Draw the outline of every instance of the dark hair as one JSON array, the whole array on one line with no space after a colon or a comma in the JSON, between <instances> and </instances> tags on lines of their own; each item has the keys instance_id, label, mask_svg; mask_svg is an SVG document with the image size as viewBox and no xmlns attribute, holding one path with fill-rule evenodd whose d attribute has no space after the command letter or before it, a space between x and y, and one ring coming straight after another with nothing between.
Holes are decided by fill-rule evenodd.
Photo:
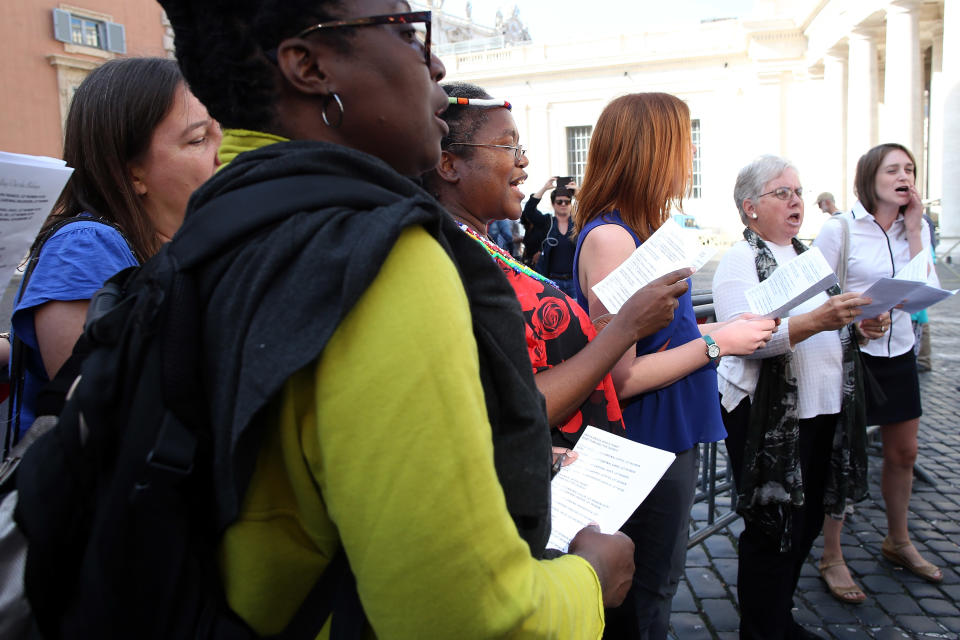
<instances>
[{"instance_id":1,"label":"dark hair","mask_svg":"<svg viewBox=\"0 0 960 640\"><path fill-rule=\"evenodd\" d=\"M441 118L449 125L449 132L441 139L441 149L447 150L453 142L471 142L477 132L488 120L489 108L466 105L456 105L452 104L442 113ZM479 86L464 82L453 82L440 85L450 97L482 99L489 99L493 97ZM458 149L458 154L465 157L469 157L473 151L473 147L465 146Z\"/></svg>"},{"instance_id":2,"label":"dark hair","mask_svg":"<svg viewBox=\"0 0 960 640\"><path fill-rule=\"evenodd\" d=\"M274 106L277 96L277 67L267 55L284 40L314 24L340 17L334 13L343 2L330 0L158 0L165 10L175 33L174 44L179 65L194 94L206 107L209 113L225 127L258 130L272 129L276 119ZM351 29L335 29L321 32L337 49L346 50Z\"/></svg>"},{"instance_id":3,"label":"dark hair","mask_svg":"<svg viewBox=\"0 0 960 640\"><path fill-rule=\"evenodd\" d=\"M551 204L556 204L556 198L558 197L565 196L570 198L572 203L573 196L572 192L564 186L564 187L559 186L550 192L550 198Z\"/></svg>"},{"instance_id":4,"label":"dark hair","mask_svg":"<svg viewBox=\"0 0 960 640\"><path fill-rule=\"evenodd\" d=\"M129 166L149 149L153 132L169 111L179 90L187 88L175 61L158 58L129 58L110 61L93 71L75 91L66 121L63 158L74 171L40 234L61 219L85 212L110 220L120 228L141 262L159 250L161 243L146 211L132 184Z\"/></svg>"},{"instance_id":5,"label":"dark hair","mask_svg":"<svg viewBox=\"0 0 960 640\"><path fill-rule=\"evenodd\" d=\"M905 152L916 169L916 162L912 153L903 145L896 143L885 143L872 148L859 159L857 164L854 185L854 193L867 211L873 214L877 203L876 188L876 176L886 155L892 151L899 150Z\"/></svg>"}]
</instances>

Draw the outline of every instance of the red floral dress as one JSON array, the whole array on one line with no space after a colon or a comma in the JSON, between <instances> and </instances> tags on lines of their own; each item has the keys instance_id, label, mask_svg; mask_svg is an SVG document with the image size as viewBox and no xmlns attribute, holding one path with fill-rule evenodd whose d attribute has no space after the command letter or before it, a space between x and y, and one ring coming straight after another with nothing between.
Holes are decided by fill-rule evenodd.
<instances>
[{"instance_id":1,"label":"red floral dress","mask_svg":"<svg viewBox=\"0 0 960 640\"><path fill-rule=\"evenodd\" d=\"M557 365L579 352L597 334L588 315L577 302L562 292L549 281L519 263L493 243L470 230L464 231L483 244L507 277L519 300L525 320L526 342L534 373L538 373ZM616 393L611 376L607 374L574 414L557 428L551 430L553 445L570 448L575 445L585 427L589 425L625 436L625 430Z\"/></svg>"}]
</instances>

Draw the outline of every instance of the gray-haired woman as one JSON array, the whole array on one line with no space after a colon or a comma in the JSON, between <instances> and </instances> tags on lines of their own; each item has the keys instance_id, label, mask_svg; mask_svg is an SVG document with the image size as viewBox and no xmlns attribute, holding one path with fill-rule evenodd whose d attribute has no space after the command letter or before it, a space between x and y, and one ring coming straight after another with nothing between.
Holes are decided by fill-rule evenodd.
<instances>
[{"instance_id":1,"label":"gray-haired woman","mask_svg":"<svg viewBox=\"0 0 960 640\"><path fill-rule=\"evenodd\" d=\"M768 344L749 356L725 357L718 368L723 420L728 433L726 441L739 497L738 511L745 517L745 528L739 540L738 594L741 611L740 637L768 639L818 637L800 627L792 618L792 598L802 566L822 526L824 511L842 510L845 498L860 499L866 490L862 391L857 388L856 348L848 326L870 300L837 288L817 295L789 312ZM805 214L798 171L784 158L762 155L739 172L733 196L745 227L744 240L731 247L717 267L713 287L718 322L749 311L745 291L771 275L778 265L791 261L808 248L796 239Z\"/></svg>"}]
</instances>

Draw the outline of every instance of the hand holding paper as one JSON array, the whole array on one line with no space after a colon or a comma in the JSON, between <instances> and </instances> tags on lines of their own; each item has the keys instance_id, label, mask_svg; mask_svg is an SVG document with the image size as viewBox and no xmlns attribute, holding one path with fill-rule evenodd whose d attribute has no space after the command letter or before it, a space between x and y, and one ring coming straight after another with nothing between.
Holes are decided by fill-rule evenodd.
<instances>
[{"instance_id":1,"label":"hand holding paper","mask_svg":"<svg viewBox=\"0 0 960 640\"><path fill-rule=\"evenodd\" d=\"M552 532L547 547L566 551L573 537L592 521L598 523L602 532L611 533L617 531L654 487L676 456L672 452L662 451L592 427L588 425L574 449L579 455L576 462L562 469L552 482Z\"/></svg>"},{"instance_id":2,"label":"hand holding paper","mask_svg":"<svg viewBox=\"0 0 960 640\"><path fill-rule=\"evenodd\" d=\"M778 266L771 276L745 292L746 297L752 313L770 318L782 317L795 307L836 284L838 279L829 266L818 248L812 248L787 263Z\"/></svg>"},{"instance_id":3,"label":"hand holding paper","mask_svg":"<svg viewBox=\"0 0 960 640\"><path fill-rule=\"evenodd\" d=\"M863 317L873 317L900 305L903 311L913 313L937 303L955 294L957 290L950 291L927 285L928 272L931 267L929 253L921 251L893 277L882 278L873 284L863 295L873 299L873 303L862 308Z\"/></svg>"},{"instance_id":4,"label":"hand holding paper","mask_svg":"<svg viewBox=\"0 0 960 640\"><path fill-rule=\"evenodd\" d=\"M610 313L617 313L629 297L635 292L655 279L677 269L691 267L696 270L703 266L716 252L716 247L701 244L697 235L683 229L673 219L668 219L654 234L643 243L616 269L592 288L594 292Z\"/></svg>"}]
</instances>

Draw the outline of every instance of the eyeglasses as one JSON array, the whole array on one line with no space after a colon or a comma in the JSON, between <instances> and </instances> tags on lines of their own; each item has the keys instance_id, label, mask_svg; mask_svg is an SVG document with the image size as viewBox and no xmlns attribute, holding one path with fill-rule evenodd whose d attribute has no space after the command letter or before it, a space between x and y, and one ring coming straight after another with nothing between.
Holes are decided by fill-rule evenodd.
<instances>
[{"instance_id":1,"label":"eyeglasses","mask_svg":"<svg viewBox=\"0 0 960 640\"><path fill-rule=\"evenodd\" d=\"M303 38L312 33L324 29L385 25L398 25L405 24L418 25L424 25L401 33L412 42L416 41L423 50L425 63L429 67L431 63L431 33L432 11L415 11L395 14L371 16L345 20L331 21L314 25L299 32L295 37Z\"/></svg>"},{"instance_id":2,"label":"eyeglasses","mask_svg":"<svg viewBox=\"0 0 960 640\"><path fill-rule=\"evenodd\" d=\"M789 201L794 193L798 196L797 197L802 199L802 194L803 190L801 186L794 190L787 187L780 187L772 191L757 196L758 198L763 197L768 195L772 195L778 199L784 201Z\"/></svg>"},{"instance_id":3,"label":"eyeglasses","mask_svg":"<svg viewBox=\"0 0 960 640\"><path fill-rule=\"evenodd\" d=\"M491 144L477 143L453 142L449 144L451 146L455 145L481 147L489 147L509 149L514 150L515 162L520 162L522 157L526 156L527 150L521 145L515 145L517 146L509 145Z\"/></svg>"},{"instance_id":4,"label":"eyeglasses","mask_svg":"<svg viewBox=\"0 0 960 640\"><path fill-rule=\"evenodd\" d=\"M572 200L568 199L564 199L558 198L553 202L557 205L570 205Z\"/></svg>"}]
</instances>

